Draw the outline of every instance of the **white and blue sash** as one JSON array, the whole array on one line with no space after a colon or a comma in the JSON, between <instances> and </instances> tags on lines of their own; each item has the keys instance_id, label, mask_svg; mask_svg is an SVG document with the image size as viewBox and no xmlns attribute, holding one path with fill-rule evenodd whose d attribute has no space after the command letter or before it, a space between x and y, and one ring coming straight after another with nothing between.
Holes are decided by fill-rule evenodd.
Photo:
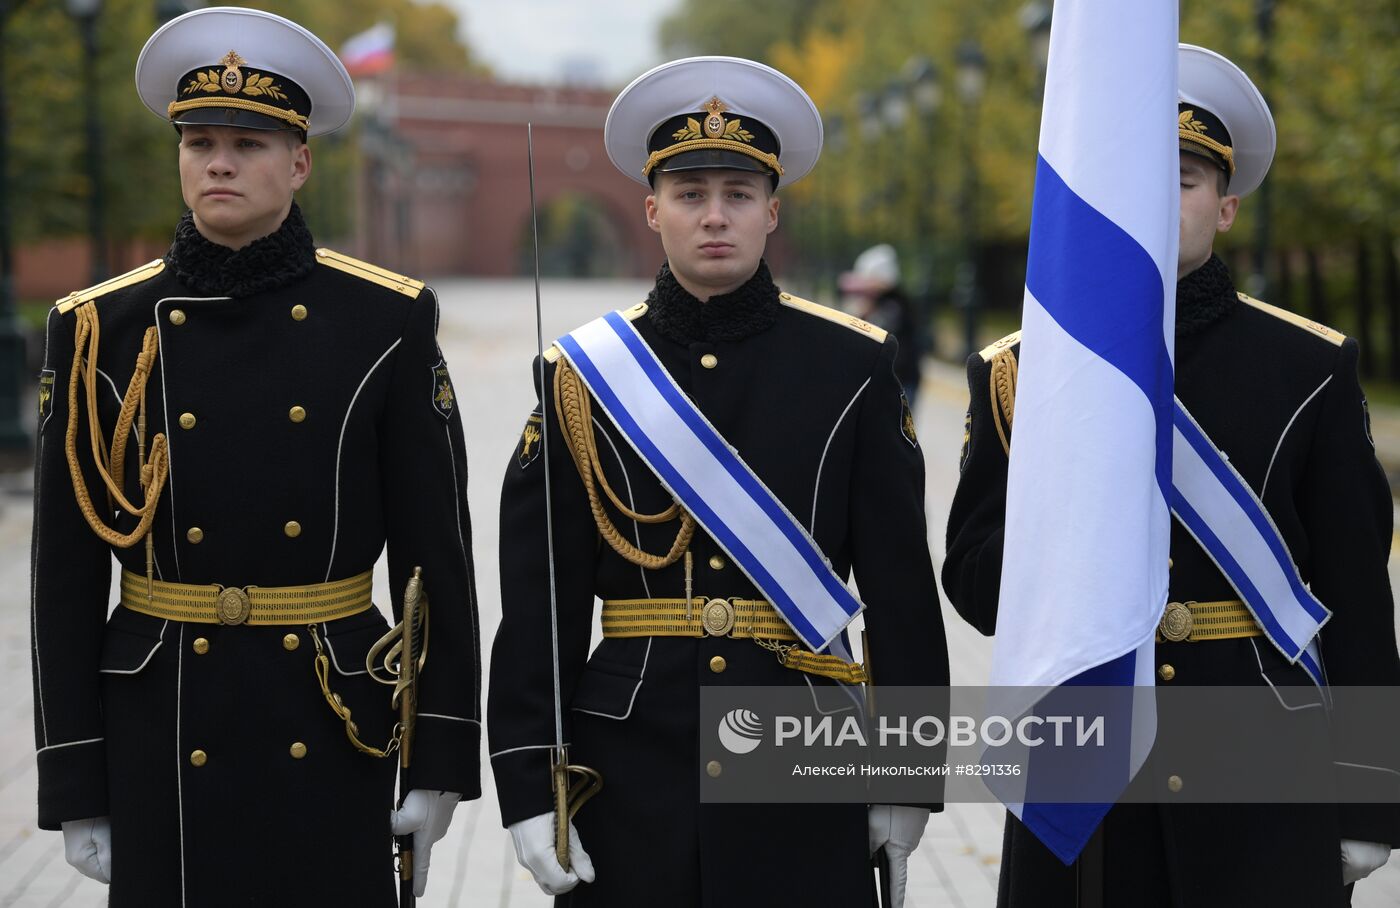
<instances>
[{"instance_id":1,"label":"white and blue sash","mask_svg":"<svg viewBox=\"0 0 1400 908\"><path fill-rule=\"evenodd\" d=\"M1173 402L1172 511L1231 583L1265 635L1292 664L1299 664L1320 688L1325 685L1316 637L1331 615L1304 584L1280 532L1256 494L1213 443L1178 399Z\"/></svg>"},{"instance_id":2,"label":"white and blue sash","mask_svg":"<svg viewBox=\"0 0 1400 908\"><path fill-rule=\"evenodd\" d=\"M624 437L666 488L773 605L809 649L819 653L834 643L839 655L844 649L840 634L864 606L835 572L816 542L688 398L627 319L614 311L562 337L557 343L566 358Z\"/></svg>"}]
</instances>

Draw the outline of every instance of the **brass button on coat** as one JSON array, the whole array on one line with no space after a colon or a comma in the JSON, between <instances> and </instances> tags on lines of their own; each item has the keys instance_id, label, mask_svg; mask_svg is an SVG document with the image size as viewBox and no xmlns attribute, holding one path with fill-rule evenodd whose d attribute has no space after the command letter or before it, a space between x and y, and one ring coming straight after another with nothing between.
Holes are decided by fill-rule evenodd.
<instances>
[{"instance_id":1,"label":"brass button on coat","mask_svg":"<svg viewBox=\"0 0 1400 908\"><path fill-rule=\"evenodd\" d=\"M201 767L205 765L207 761L207 755L205 751L197 749L191 753L189 758L192 765L196 767Z\"/></svg>"},{"instance_id":2,"label":"brass button on coat","mask_svg":"<svg viewBox=\"0 0 1400 908\"><path fill-rule=\"evenodd\" d=\"M195 653L201 655L206 654L209 650L210 645L208 639L203 637L199 637L193 641L192 648Z\"/></svg>"},{"instance_id":3,"label":"brass button on coat","mask_svg":"<svg viewBox=\"0 0 1400 908\"><path fill-rule=\"evenodd\" d=\"M287 633L284 637L282 642L285 650L290 651L295 651L300 645L299 637L293 633Z\"/></svg>"},{"instance_id":4,"label":"brass button on coat","mask_svg":"<svg viewBox=\"0 0 1400 908\"><path fill-rule=\"evenodd\" d=\"M711 760L706 764L706 771L709 776L713 778L716 778L720 776L722 772L722 765L719 761Z\"/></svg>"},{"instance_id":5,"label":"brass button on coat","mask_svg":"<svg viewBox=\"0 0 1400 908\"><path fill-rule=\"evenodd\" d=\"M191 527L186 534L187 540L192 544L198 544L204 540L204 531L198 527Z\"/></svg>"},{"instance_id":6,"label":"brass button on coat","mask_svg":"<svg viewBox=\"0 0 1400 908\"><path fill-rule=\"evenodd\" d=\"M709 559L709 566L714 570L722 570L726 565L725 559L719 555L712 555Z\"/></svg>"},{"instance_id":7,"label":"brass button on coat","mask_svg":"<svg viewBox=\"0 0 1400 908\"><path fill-rule=\"evenodd\" d=\"M299 321L306 320L308 313L307 306L300 304L292 306L291 312L291 316L294 320Z\"/></svg>"},{"instance_id":8,"label":"brass button on coat","mask_svg":"<svg viewBox=\"0 0 1400 908\"><path fill-rule=\"evenodd\" d=\"M187 430L193 428L196 423L196 418L193 413L185 412L180 415L178 420L180 427Z\"/></svg>"},{"instance_id":9,"label":"brass button on coat","mask_svg":"<svg viewBox=\"0 0 1400 908\"><path fill-rule=\"evenodd\" d=\"M717 674L723 672L727 667L727 662L725 658L721 656L715 656L710 659L709 666L712 672Z\"/></svg>"},{"instance_id":10,"label":"brass button on coat","mask_svg":"<svg viewBox=\"0 0 1400 908\"><path fill-rule=\"evenodd\" d=\"M293 406L289 412L289 419L294 423L302 423L306 418L306 410L300 406Z\"/></svg>"},{"instance_id":11,"label":"brass button on coat","mask_svg":"<svg viewBox=\"0 0 1400 908\"><path fill-rule=\"evenodd\" d=\"M302 528L298 521L293 520L286 523L284 527L284 532L287 537L292 538L296 538L301 534Z\"/></svg>"},{"instance_id":12,"label":"brass button on coat","mask_svg":"<svg viewBox=\"0 0 1400 908\"><path fill-rule=\"evenodd\" d=\"M1163 681L1169 682L1174 679L1176 672L1174 668L1171 664L1162 664L1157 671L1159 678Z\"/></svg>"},{"instance_id":13,"label":"brass button on coat","mask_svg":"<svg viewBox=\"0 0 1400 908\"><path fill-rule=\"evenodd\" d=\"M1173 793L1178 793L1183 789L1184 785L1182 778L1177 775L1172 775L1168 777L1167 784L1167 788Z\"/></svg>"},{"instance_id":14,"label":"brass button on coat","mask_svg":"<svg viewBox=\"0 0 1400 908\"><path fill-rule=\"evenodd\" d=\"M701 357L700 362L703 367L707 369L714 369L718 363L718 358L713 354L706 353Z\"/></svg>"},{"instance_id":15,"label":"brass button on coat","mask_svg":"<svg viewBox=\"0 0 1400 908\"><path fill-rule=\"evenodd\" d=\"M305 744L301 742L295 742L289 747L289 752L292 758L300 760L305 757L307 753L307 748Z\"/></svg>"},{"instance_id":16,"label":"brass button on coat","mask_svg":"<svg viewBox=\"0 0 1400 908\"><path fill-rule=\"evenodd\" d=\"M172 309L168 316L170 323L176 326L179 326L184 324L186 320L186 315L184 311L179 309Z\"/></svg>"}]
</instances>

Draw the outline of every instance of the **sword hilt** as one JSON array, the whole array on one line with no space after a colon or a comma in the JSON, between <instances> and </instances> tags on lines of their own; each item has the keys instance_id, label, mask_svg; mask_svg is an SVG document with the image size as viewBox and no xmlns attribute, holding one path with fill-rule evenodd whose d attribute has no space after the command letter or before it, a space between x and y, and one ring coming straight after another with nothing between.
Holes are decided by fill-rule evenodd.
<instances>
[{"instance_id":1,"label":"sword hilt","mask_svg":"<svg viewBox=\"0 0 1400 908\"><path fill-rule=\"evenodd\" d=\"M555 856L561 867L566 871L570 870L569 845L569 830L571 820L585 802L598 793L603 784L602 775L592 768L568 763L567 748L561 747L552 750L551 767L551 784L554 801L555 831Z\"/></svg>"}]
</instances>

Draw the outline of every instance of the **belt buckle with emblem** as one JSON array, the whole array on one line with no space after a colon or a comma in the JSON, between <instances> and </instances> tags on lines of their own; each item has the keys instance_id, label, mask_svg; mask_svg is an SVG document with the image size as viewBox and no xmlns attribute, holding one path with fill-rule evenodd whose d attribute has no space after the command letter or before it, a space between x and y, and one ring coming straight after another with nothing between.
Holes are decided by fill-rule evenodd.
<instances>
[{"instance_id":1,"label":"belt buckle with emblem","mask_svg":"<svg viewBox=\"0 0 1400 908\"><path fill-rule=\"evenodd\" d=\"M246 622L249 616L251 608L251 601L249 595L243 588L231 587L225 587L220 590L215 605L216 614L221 624L231 626L240 625Z\"/></svg>"},{"instance_id":2,"label":"belt buckle with emblem","mask_svg":"<svg viewBox=\"0 0 1400 908\"><path fill-rule=\"evenodd\" d=\"M701 618L702 626L707 635L719 637L728 635L734 627L735 621L735 611L733 605L725 599L715 598L706 602L702 609Z\"/></svg>"},{"instance_id":3,"label":"belt buckle with emblem","mask_svg":"<svg viewBox=\"0 0 1400 908\"><path fill-rule=\"evenodd\" d=\"M1189 607L1191 603L1169 602L1159 625L1159 631L1164 639L1173 642L1180 642L1188 639L1194 628L1194 617Z\"/></svg>"}]
</instances>

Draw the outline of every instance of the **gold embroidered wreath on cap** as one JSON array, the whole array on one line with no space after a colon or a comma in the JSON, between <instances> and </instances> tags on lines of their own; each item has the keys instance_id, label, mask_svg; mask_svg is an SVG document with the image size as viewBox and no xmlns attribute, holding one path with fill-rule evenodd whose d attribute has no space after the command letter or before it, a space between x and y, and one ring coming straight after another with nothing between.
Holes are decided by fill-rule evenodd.
<instances>
[{"instance_id":1,"label":"gold embroidered wreath on cap","mask_svg":"<svg viewBox=\"0 0 1400 908\"><path fill-rule=\"evenodd\" d=\"M1223 158L1227 165L1229 173L1233 176L1235 169L1235 164L1233 156L1233 149L1206 135L1206 124L1194 118L1194 110L1187 109L1179 113L1178 123L1180 140L1191 142L1202 146L1214 152Z\"/></svg>"},{"instance_id":2,"label":"gold embroidered wreath on cap","mask_svg":"<svg viewBox=\"0 0 1400 908\"><path fill-rule=\"evenodd\" d=\"M737 119L725 121L722 135L716 138L721 138L748 143L753 141L753 135L741 127L741 120ZM693 118L688 118L686 127L673 133L672 138L678 140L694 140L702 138L701 127L697 120Z\"/></svg>"},{"instance_id":3,"label":"gold embroidered wreath on cap","mask_svg":"<svg viewBox=\"0 0 1400 908\"><path fill-rule=\"evenodd\" d=\"M255 72L244 76L241 68L246 62L232 49L220 62L225 65L223 72L212 69L197 72L181 91L181 95L195 95L189 100L170 102L167 115L172 118L181 111L206 107L219 107L246 110L283 120L295 127L304 130L309 128L309 119L296 112L261 101L247 100L246 98L263 98L284 102L288 99L281 86L275 83L272 77ZM227 96L242 94L245 98Z\"/></svg>"},{"instance_id":4,"label":"gold embroidered wreath on cap","mask_svg":"<svg viewBox=\"0 0 1400 908\"><path fill-rule=\"evenodd\" d=\"M687 117L686 126L671 134L678 144L651 153L643 169L643 176L647 176L655 166L665 159L683 152L706 149L718 149L736 151L759 160L780 176L784 173L776 155L760 151L750 145L754 137L752 133L742 127L740 118L728 119L720 115L727 109L716 96L705 105L708 112L703 128L699 121L692 117Z\"/></svg>"},{"instance_id":5,"label":"gold embroidered wreath on cap","mask_svg":"<svg viewBox=\"0 0 1400 908\"><path fill-rule=\"evenodd\" d=\"M240 89L230 93L255 97L264 96L284 102L287 98L280 85L275 84L272 77L253 72L245 78ZM211 70L198 72L182 90L182 95L190 95L198 92L213 93L226 90L217 71Z\"/></svg>"}]
</instances>

